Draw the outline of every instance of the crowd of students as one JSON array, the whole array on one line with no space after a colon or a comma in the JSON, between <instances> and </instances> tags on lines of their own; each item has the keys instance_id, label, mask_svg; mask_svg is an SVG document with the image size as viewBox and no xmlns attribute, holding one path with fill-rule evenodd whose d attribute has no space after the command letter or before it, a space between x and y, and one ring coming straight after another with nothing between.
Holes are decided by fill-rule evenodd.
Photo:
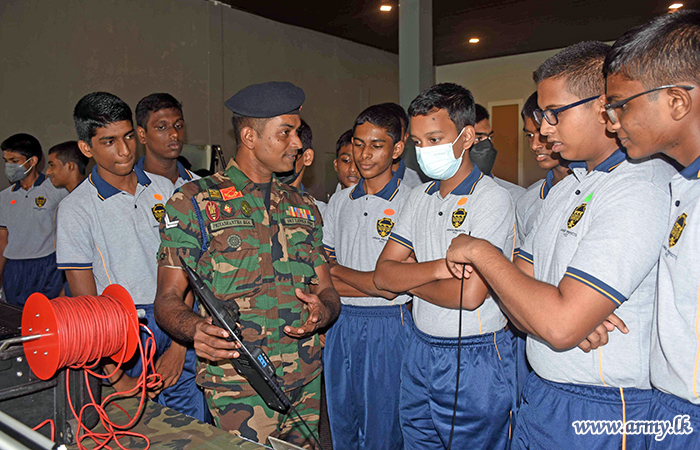
<instances>
[{"instance_id":1,"label":"crowd of students","mask_svg":"<svg viewBox=\"0 0 700 450\"><path fill-rule=\"evenodd\" d=\"M343 308L325 336L323 371L334 448L411 449L476 448L700 448L700 287L700 268L694 264L700 243L694 221L700 193L700 61L700 11L668 13L624 34L612 47L594 40L572 45L543 62L533 75L537 88L520 112L532 154L547 175L526 190L491 175L496 155L488 114L466 87L444 82L423 91L405 110L391 102L369 106L337 140L335 166L339 185L327 204L316 201L323 218L323 245ZM127 288L157 338L157 368L164 382L149 394L163 404L204 421L212 420L197 383L195 350L159 328L153 310L162 230L170 227L165 205L179 187L199 178L177 161L183 146L184 119L180 103L168 94L152 94L137 104L135 130L129 106L112 94L94 93L81 98L74 111L78 141L63 143L49 149L48 182L36 168L43 154L36 138L17 133L2 143L8 179L14 184L0 194L0 267L6 300L20 306L31 292L93 296L114 282ZM301 180L314 155L310 125L302 121L296 132L302 144L290 173L279 174L279 179L305 193ZM426 184L401 159L408 140L413 141ZM132 389L139 364L111 378L119 389ZM136 138L145 146L146 156L135 162ZM86 178L88 157L97 165ZM184 302L193 308L191 293Z\"/></svg>"}]
</instances>

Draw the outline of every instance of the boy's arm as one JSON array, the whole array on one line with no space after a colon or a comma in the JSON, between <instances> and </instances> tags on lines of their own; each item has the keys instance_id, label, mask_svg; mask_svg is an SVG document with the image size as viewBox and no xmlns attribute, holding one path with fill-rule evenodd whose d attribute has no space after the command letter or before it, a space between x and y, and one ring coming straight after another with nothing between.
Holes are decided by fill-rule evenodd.
<instances>
[{"instance_id":1,"label":"boy's arm","mask_svg":"<svg viewBox=\"0 0 700 450\"><path fill-rule=\"evenodd\" d=\"M170 346L157 360L155 364L155 371L162 375L162 384L160 390L166 389L175 384L179 379L183 371L187 350L187 346L180 343L177 339L172 339ZM186 295L184 302L191 310L193 308L194 300L193 291L189 291Z\"/></svg>"},{"instance_id":2,"label":"boy's arm","mask_svg":"<svg viewBox=\"0 0 700 450\"><path fill-rule=\"evenodd\" d=\"M1 287L4 276L4 268L7 260L4 256L4 251L7 245L8 237L8 232L6 227L0 227L0 285Z\"/></svg>"},{"instance_id":3,"label":"boy's arm","mask_svg":"<svg viewBox=\"0 0 700 450\"><path fill-rule=\"evenodd\" d=\"M378 260L374 273L373 280L378 289L399 293L408 292L418 287L438 280L454 278L448 269L444 259L418 263L411 263L405 262L410 256L413 250L401 244L390 238L387 242Z\"/></svg>"},{"instance_id":4,"label":"boy's arm","mask_svg":"<svg viewBox=\"0 0 700 450\"><path fill-rule=\"evenodd\" d=\"M331 263L330 268L333 284L339 295L346 297L382 297L392 301L398 294L390 291L382 290L377 288L373 281L374 271L362 272L335 263Z\"/></svg>"},{"instance_id":5,"label":"boy's arm","mask_svg":"<svg viewBox=\"0 0 700 450\"><path fill-rule=\"evenodd\" d=\"M445 308L458 309L460 306L460 292L461 280L453 278L442 280L434 281L409 291L412 294L420 298L429 302ZM488 294L488 289L482 277L475 271L470 277L464 280L464 285L462 295L462 308L469 310L474 310L482 305Z\"/></svg>"}]
</instances>

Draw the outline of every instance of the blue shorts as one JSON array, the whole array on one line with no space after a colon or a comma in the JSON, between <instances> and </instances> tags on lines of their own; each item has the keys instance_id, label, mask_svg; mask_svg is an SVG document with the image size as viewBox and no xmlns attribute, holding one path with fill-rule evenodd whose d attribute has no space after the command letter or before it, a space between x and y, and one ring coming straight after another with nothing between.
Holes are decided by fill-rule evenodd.
<instances>
[{"instance_id":1,"label":"blue shorts","mask_svg":"<svg viewBox=\"0 0 700 450\"><path fill-rule=\"evenodd\" d=\"M176 383L163 391L156 397L155 402L206 423L211 423L211 416L203 393L197 385L195 380L196 376L196 365L197 357L193 347L188 347L186 354L183 370L180 377ZM156 343L156 356L154 362L168 349L171 343L171 339L156 323L153 312L153 305L136 305L137 309L143 309L146 313L145 318L140 319L141 323L145 324L153 333ZM128 364L124 366L127 376L138 377L141 373L142 362L137 349L137 355L130 361L131 365ZM142 330L140 334L142 343L145 345L148 334Z\"/></svg>"},{"instance_id":2,"label":"blue shorts","mask_svg":"<svg viewBox=\"0 0 700 450\"><path fill-rule=\"evenodd\" d=\"M622 388L556 383L542 379L533 372L529 376L521 399L520 408L512 444L512 449L565 449L570 450L621 449L625 440L627 449L646 449L645 436L641 434L621 434L623 420L630 421L645 420L648 414L653 391L630 388ZM592 424L587 421L606 421Z\"/></svg>"},{"instance_id":3,"label":"blue shorts","mask_svg":"<svg viewBox=\"0 0 700 450\"><path fill-rule=\"evenodd\" d=\"M64 272L57 269L56 254L52 253L42 258L14 260L15 259L7 259L3 275L3 289L8 303L17 306L23 306L30 295L36 292L42 293L50 299L58 297L65 281Z\"/></svg>"},{"instance_id":4,"label":"blue shorts","mask_svg":"<svg viewBox=\"0 0 700 450\"><path fill-rule=\"evenodd\" d=\"M503 330L497 332L462 338L460 382L452 449L506 449L509 445L511 421L516 402L514 345L511 332ZM445 449L449 442L455 399L455 388L457 368L457 339L432 337L414 328L414 333L406 351L401 374L400 419L406 449Z\"/></svg>"},{"instance_id":5,"label":"blue shorts","mask_svg":"<svg viewBox=\"0 0 700 450\"><path fill-rule=\"evenodd\" d=\"M693 404L688 401L654 389L652 397L649 415L649 420L656 421L668 421L670 431L665 434L658 433L658 437L652 434L647 435L647 444L649 449L667 449L700 450L700 405Z\"/></svg>"},{"instance_id":6,"label":"blue shorts","mask_svg":"<svg viewBox=\"0 0 700 450\"><path fill-rule=\"evenodd\" d=\"M404 352L413 328L412 317L406 306L361 307L343 305L339 318L327 333L323 357L328 412L334 449L359 449L398 450L403 449L403 441L398 418L400 374Z\"/></svg>"}]
</instances>

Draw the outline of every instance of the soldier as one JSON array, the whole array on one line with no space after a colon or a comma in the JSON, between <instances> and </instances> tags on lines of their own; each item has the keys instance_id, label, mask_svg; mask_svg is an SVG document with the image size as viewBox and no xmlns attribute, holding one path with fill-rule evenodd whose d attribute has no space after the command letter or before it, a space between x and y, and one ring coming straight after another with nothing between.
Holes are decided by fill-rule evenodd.
<instances>
[{"instance_id":1,"label":"soldier","mask_svg":"<svg viewBox=\"0 0 700 450\"><path fill-rule=\"evenodd\" d=\"M168 202L161 232L156 313L160 325L180 340L192 342L200 358L198 382L204 389L216 425L249 439L264 443L270 434L310 448L312 440L303 426L290 413L283 415L269 409L246 380L236 373L229 359L239 356L235 344L226 340L227 333L196 314L182 301L189 282L178 257L196 270L221 302L238 302L243 340L248 344L261 347L275 364L283 389L312 429L317 429L319 417L321 346L317 331L336 319L340 309L340 299L332 284L326 256L322 246L322 222L313 198L279 182L272 173L291 171L301 145L297 133L300 109L305 97L304 91L290 83L270 82L246 87L224 103L233 113L233 127L238 143L236 157L224 171L185 185Z\"/></svg>"}]
</instances>

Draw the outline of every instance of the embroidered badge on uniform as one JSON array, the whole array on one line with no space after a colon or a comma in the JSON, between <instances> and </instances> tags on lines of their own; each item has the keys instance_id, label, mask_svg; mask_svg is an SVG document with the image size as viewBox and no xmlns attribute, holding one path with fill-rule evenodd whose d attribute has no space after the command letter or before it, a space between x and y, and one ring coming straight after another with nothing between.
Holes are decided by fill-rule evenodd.
<instances>
[{"instance_id":1,"label":"embroidered badge on uniform","mask_svg":"<svg viewBox=\"0 0 700 450\"><path fill-rule=\"evenodd\" d=\"M680 238L683 231L686 225L687 214L683 212L677 219L674 224L669 236L669 248L674 247Z\"/></svg>"},{"instance_id":2,"label":"embroidered badge on uniform","mask_svg":"<svg viewBox=\"0 0 700 450\"><path fill-rule=\"evenodd\" d=\"M231 206L228 204L226 204L222 207L224 215L230 216L231 215L232 215L233 210Z\"/></svg>"},{"instance_id":3,"label":"embroidered badge on uniform","mask_svg":"<svg viewBox=\"0 0 700 450\"><path fill-rule=\"evenodd\" d=\"M451 221L454 228L458 228L464 223L467 213L464 208L459 208L453 212L451 217Z\"/></svg>"},{"instance_id":4,"label":"embroidered badge on uniform","mask_svg":"<svg viewBox=\"0 0 700 450\"><path fill-rule=\"evenodd\" d=\"M39 196L35 198L35 202L38 207L40 208L44 206L46 202L46 198L42 196Z\"/></svg>"},{"instance_id":5,"label":"embroidered badge on uniform","mask_svg":"<svg viewBox=\"0 0 700 450\"><path fill-rule=\"evenodd\" d=\"M243 201L241 204L241 211L246 217L250 217L252 213L252 208L248 202L247 201Z\"/></svg>"},{"instance_id":6,"label":"embroidered badge on uniform","mask_svg":"<svg viewBox=\"0 0 700 450\"><path fill-rule=\"evenodd\" d=\"M229 200L239 198L243 196L242 192L235 190L237 189L233 186L228 188L222 189L220 190L223 200Z\"/></svg>"},{"instance_id":7,"label":"embroidered badge on uniform","mask_svg":"<svg viewBox=\"0 0 700 450\"><path fill-rule=\"evenodd\" d=\"M230 247L234 249L238 249L242 243L242 239L237 235L233 234L227 238L227 243Z\"/></svg>"},{"instance_id":8,"label":"embroidered badge on uniform","mask_svg":"<svg viewBox=\"0 0 700 450\"><path fill-rule=\"evenodd\" d=\"M315 217L311 213L310 211L302 208L297 207L289 206L287 211L287 215L294 217L303 218L309 220L315 221Z\"/></svg>"},{"instance_id":9,"label":"embroidered badge on uniform","mask_svg":"<svg viewBox=\"0 0 700 450\"><path fill-rule=\"evenodd\" d=\"M205 206L205 211L207 216L211 222L215 222L219 220L220 216L220 213L217 204L213 202L209 201Z\"/></svg>"},{"instance_id":10,"label":"embroidered badge on uniform","mask_svg":"<svg viewBox=\"0 0 700 450\"><path fill-rule=\"evenodd\" d=\"M162 203L158 203L151 208L153 215L156 221L156 222L160 223L162 219L165 214L165 208L163 204Z\"/></svg>"},{"instance_id":11,"label":"embroidered badge on uniform","mask_svg":"<svg viewBox=\"0 0 700 450\"><path fill-rule=\"evenodd\" d=\"M394 223L389 217L385 217L378 220L376 226L377 231L380 237L384 238L388 236L393 228Z\"/></svg>"},{"instance_id":12,"label":"embroidered badge on uniform","mask_svg":"<svg viewBox=\"0 0 700 450\"><path fill-rule=\"evenodd\" d=\"M207 190L209 198L209 199L216 200L222 200L222 193L217 189L210 189L212 188L208 189Z\"/></svg>"},{"instance_id":13,"label":"embroidered badge on uniform","mask_svg":"<svg viewBox=\"0 0 700 450\"><path fill-rule=\"evenodd\" d=\"M583 215L587 207L587 203L583 203L575 208L569 218L567 222L567 228L570 229L574 227L579 222Z\"/></svg>"},{"instance_id":14,"label":"embroidered badge on uniform","mask_svg":"<svg viewBox=\"0 0 700 450\"><path fill-rule=\"evenodd\" d=\"M176 227L179 226L179 220L170 220L169 216L166 213L164 216L165 225L165 229L171 229Z\"/></svg>"}]
</instances>

